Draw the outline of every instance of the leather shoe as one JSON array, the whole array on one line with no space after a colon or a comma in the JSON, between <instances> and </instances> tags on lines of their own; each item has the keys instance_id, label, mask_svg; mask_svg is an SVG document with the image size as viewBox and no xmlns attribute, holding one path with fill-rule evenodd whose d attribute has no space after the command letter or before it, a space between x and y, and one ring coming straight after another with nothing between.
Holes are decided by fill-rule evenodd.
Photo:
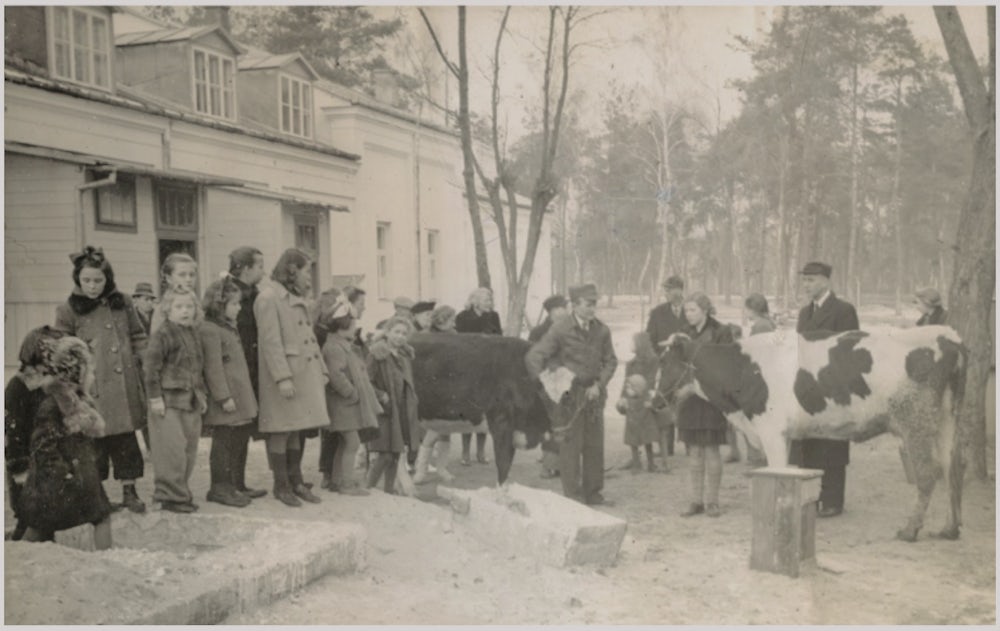
<instances>
[{"instance_id":1,"label":"leather shoe","mask_svg":"<svg viewBox=\"0 0 1000 631\"><path fill-rule=\"evenodd\" d=\"M311 503L317 504L321 502L320 498L313 494L309 488L304 484L299 484L292 489L295 496Z\"/></svg>"},{"instance_id":2,"label":"leather shoe","mask_svg":"<svg viewBox=\"0 0 1000 631\"><path fill-rule=\"evenodd\" d=\"M206 500L212 502L234 507L247 507L251 502L249 497L240 493L232 487L219 489L210 489L206 496Z\"/></svg>"},{"instance_id":3,"label":"leather shoe","mask_svg":"<svg viewBox=\"0 0 1000 631\"><path fill-rule=\"evenodd\" d=\"M298 507L303 506L301 502L293 493L290 488L280 488L276 487L273 491L274 497L286 505L292 507Z\"/></svg>"},{"instance_id":4,"label":"leather shoe","mask_svg":"<svg viewBox=\"0 0 1000 631\"><path fill-rule=\"evenodd\" d=\"M191 504L168 501L162 501L162 509L168 511L178 513L186 513L184 514L192 513L196 510Z\"/></svg>"},{"instance_id":5,"label":"leather shoe","mask_svg":"<svg viewBox=\"0 0 1000 631\"><path fill-rule=\"evenodd\" d=\"M703 513L705 512L705 508L703 504L697 503L692 503L687 510L680 514L681 517L688 517Z\"/></svg>"},{"instance_id":6,"label":"leather shoe","mask_svg":"<svg viewBox=\"0 0 1000 631\"><path fill-rule=\"evenodd\" d=\"M829 518L834 517L840 515L843 511L843 507L824 507L818 510L817 516L821 518Z\"/></svg>"},{"instance_id":7,"label":"leather shoe","mask_svg":"<svg viewBox=\"0 0 1000 631\"><path fill-rule=\"evenodd\" d=\"M255 499L263 497L267 495L267 491L262 489L255 489L247 487L236 489L251 499Z\"/></svg>"}]
</instances>

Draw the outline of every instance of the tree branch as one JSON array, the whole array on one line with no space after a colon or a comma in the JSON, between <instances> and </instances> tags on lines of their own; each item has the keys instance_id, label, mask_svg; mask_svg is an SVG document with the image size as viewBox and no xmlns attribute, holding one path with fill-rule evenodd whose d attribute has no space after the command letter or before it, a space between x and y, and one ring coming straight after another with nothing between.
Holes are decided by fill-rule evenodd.
<instances>
[{"instance_id":1,"label":"tree branch","mask_svg":"<svg viewBox=\"0 0 1000 631\"><path fill-rule=\"evenodd\" d=\"M460 78L460 74L459 69L448 57L441 45L435 30L429 20L423 8L418 8L418 11L424 22L432 38L434 44L443 62L449 70L456 78Z\"/></svg>"}]
</instances>

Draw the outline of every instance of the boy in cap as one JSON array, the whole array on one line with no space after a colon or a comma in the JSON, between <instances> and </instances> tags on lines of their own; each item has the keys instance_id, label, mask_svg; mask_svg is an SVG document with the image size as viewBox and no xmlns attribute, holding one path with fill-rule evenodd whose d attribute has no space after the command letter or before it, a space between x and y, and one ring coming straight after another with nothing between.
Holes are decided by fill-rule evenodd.
<instances>
[{"instance_id":1,"label":"boy in cap","mask_svg":"<svg viewBox=\"0 0 1000 631\"><path fill-rule=\"evenodd\" d=\"M830 289L831 266L821 262L808 262L801 271L803 289L810 299L810 303L801 309L798 316L797 333L825 331L837 333L859 329L859 321L855 308L849 303L836 297ZM808 468L824 470L821 486L819 517L835 517L843 512L846 477L846 466L849 462L849 441L819 439L792 440L788 463Z\"/></svg>"},{"instance_id":2,"label":"boy in cap","mask_svg":"<svg viewBox=\"0 0 1000 631\"><path fill-rule=\"evenodd\" d=\"M156 296L153 290L151 283L145 282L141 282L136 284L132 297L132 302L141 323L147 335L150 333L150 323L156 300Z\"/></svg>"},{"instance_id":3,"label":"boy in cap","mask_svg":"<svg viewBox=\"0 0 1000 631\"><path fill-rule=\"evenodd\" d=\"M607 394L607 385L618 366L608 327L594 317L598 295L596 285L589 284L569 289L574 312L571 316L555 321L539 342L527 352L524 363L535 379L550 365L565 367L574 374L573 384L556 407L552 430L560 445L560 475L565 496L593 505L609 504L602 495L604 471L604 440L603 409Z\"/></svg>"},{"instance_id":4,"label":"boy in cap","mask_svg":"<svg viewBox=\"0 0 1000 631\"><path fill-rule=\"evenodd\" d=\"M663 282L663 288L666 301L653 309L650 313L646 329L654 348L658 351L661 350L659 344L664 341L671 335L684 329L687 324L683 315L684 283L682 279L677 276L671 276Z\"/></svg>"}]
</instances>

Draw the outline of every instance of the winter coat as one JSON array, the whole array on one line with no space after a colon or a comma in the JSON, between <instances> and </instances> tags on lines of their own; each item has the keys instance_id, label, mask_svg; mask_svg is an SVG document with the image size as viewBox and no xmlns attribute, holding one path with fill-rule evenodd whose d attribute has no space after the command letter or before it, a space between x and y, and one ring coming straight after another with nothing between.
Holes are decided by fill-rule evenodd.
<instances>
[{"instance_id":1,"label":"winter coat","mask_svg":"<svg viewBox=\"0 0 1000 631\"><path fill-rule=\"evenodd\" d=\"M30 441L38 409L45 396L41 389L31 390L27 387L19 375L15 375L9 382L5 389L4 401L5 411L5 461L7 473L19 474L28 471L30 449Z\"/></svg>"},{"instance_id":2,"label":"winter coat","mask_svg":"<svg viewBox=\"0 0 1000 631\"><path fill-rule=\"evenodd\" d=\"M241 291L241 309L237 317L236 328L241 342L248 371L255 397L259 398L258 341L258 331L253 306L259 292L257 285L248 285L231 275L230 278Z\"/></svg>"},{"instance_id":3,"label":"winter coat","mask_svg":"<svg viewBox=\"0 0 1000 631\"><path fill-rule=\"evenodd\" d=\"M650 313L646 329L653 347L659 351L659 344L667 339L672 334L686 329L687 325L682 308L677 316L673 313L673 304L666 302L655 307Z\"/></svg>"},{"instance_id":4,"label":"winter coat","mask_svg":"<svg viewBox=\"0 0 1000 631\"><path fill-rule=\"evenodd\" d=\"M696 396L690 396L681 403L677 412L677 427L682 430L727 430L727 421L721 412L714 406L703 398ZM683 331L697 344L733 344L732 331L730 327L723 325L710 316L699 333L692 325L687 325Z\"/></svg>"},{"instance_id":5,"label":"winter coat","mask_svg":"<svg viewBox=\"0 0 1000 631\"><path fill-rule=\"evenodd\" d=\"M947 312L942 307L938 306L931 313L922 315L918 320L916 326L937 325L942 325L946 324L947 316Z\"/></svg>"},{"instance_id":6,"label":"winter coat","mask_svg":"<svg viewBox=\"0 0 1000 631\"><path fill-rule=\"evenodd\" d=\"M291 293L280 284L270 283L260 289L253 308L258 330L259 388L259 428L262 433L276 433L312 429L328 425L329 421L326 407L325 386L328 380L327 371L310 322L306 300ZM288 400L281 395L277 382L291 378L296 395Z\"/></svg>"},{"instance_id":7,"label":"winter coat","mask_svg":"<svg viewBox=\"0 0 1000 631\"><path fill-rule=\"evenodd\" d=\"M473 308L469 307L456 315L456 332L461 333L477 333L502 335L503 332L498 314L494 311L488 311L478 315Z\"/></svg>"},{"instance_id":8,"label":"winter coat","mask_svg":"<svg viewBox=\"0 0 1000 631\"><path fill-rule=\"evenodd\" d=\"M377 416L383 413L383 407L378 403L374 388L370 381L364 361L353 343L335 334L330 334L323 347L323 356L329 375L329 382L326 386L326 399L330 422L329 429L337 432L356 431L366 427L378 427Z\"/></svg>"},{"instance_id":9,"label":"winter coat","mask_svg":"<svg viewBox=\"0 0 1000 631\"><path fill-rule=\"evenodd\" d=\"M150 399L163 398L165 407L185 411L200 411L202 402L206 402L207 396L204 379L204 356L199 324L192 327L183 326L170 321L165 321L151 336L143 365L146 389Z\"/></svg>"},{"instance_id":10,"label":"winter coat","mask_svg":"<svg viewBox=\"0 0 1000 631\"><path fill-rule=\"evenodd\" d=\"M82 432L71 433L67 426L67 420L82 411L86 414L96 414L88 402L85 410L81 410L80 398L66 393L72 387L58 381L45 387L45 395L39 407L31 440L31 453L28 474L21 496L18 518L30 527L42 532L50 532L68 529L86 523L98 524L111 514L111 505L102 484L97 465L97 455L93 438Z\"/></svg>"},{"instance_id":11,"label":"winter coat","mask_svg":"<svg viewBox=\"0 0 1000 631\"><path fill-rule=\"evenodd\" d=\"M208 408L203 419L204 424L233 426L246 424L257 415L257 404L248 370L240 337L235 327L206 320L200 328L204 357L204 376L208 392ZM230 413L223 410L222 404L231 397L236 405L236 410Z\"/></svg>"},{"instance_id":12,"label":"winter coat","mask_svg":"<svg viewBox=\"0 0 1000 631\"><path fill-rule=\"evenodd\" d=\"M112 286L111 292L106 289L104 297L96 299L87 298L76 288L67 301L57 308L54 328L80 338L89 345L95 361L95 381L93 394L98 410L105 420L107 436L129 433L146 425L146 403L142 385L142 373L139 359L145 349L147 337L130 299L116 290Z\"/></svg>"},{"instance_id":13,"label":"winter coat","mask_svg":"<svg viewBox=\"0 0 1000 631\"><path fill-rule=\"evenodd\" d=\"M388 404L383 405L383 413L378 416L380 436L367 444L370 450L385 452L404 452L408 448L413 451L419 446L421 437L417 411L418 405L412 372L413 348L407 345L393 352L385 338L372 341L369 348L368 370L374 389L388 395Z\"/></svg>"}]
</instances>

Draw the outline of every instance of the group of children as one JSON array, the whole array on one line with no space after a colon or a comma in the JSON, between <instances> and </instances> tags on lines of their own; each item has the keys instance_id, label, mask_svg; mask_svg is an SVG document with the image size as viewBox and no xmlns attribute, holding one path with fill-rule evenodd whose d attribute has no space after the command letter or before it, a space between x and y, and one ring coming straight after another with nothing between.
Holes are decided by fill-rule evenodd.
<instances>
[{"instance_id":1,"label":"group of children","mask_svg":"<svg viewBox=\"0 0 1000 631\"><path fill-rule=\"evenodd\" d=\"M52 540L55 531L93 522L96 548L111 547L109 514L121 506L139 514L147 509L134 488L145 467L135 431L144 430L155 478L153 498L165 510L188 514L198 509L189 485L203 428L211 428L209 501L242 508L267 493L245 485L246 455L252 435L268 439L278 436L297 446L299 462L304 435L268 431L258 417L266 402L260 398L259 367L270 361L263 350L275 339L257 339L257 325L243 315L249 291L263 277L262 256L255 248L240 248L231 259L230 272L209 285L200 300L196 294L197 262L185 253L170 254L162 265L162 297L149 312L155 296L136 295L135 303L116 289L113 269L100 248L88 247L72 256L74 289L70 297L57 311L55 325L32 330L21 345L19 371L5 390L6 461L11 504L17 519L13 539ZM353 495L368 494L350 475L353 454L363 437L378 456L366 484L372 487L384 474L386 491L392 492L400 453L419 444L409 336L414 326L408 319L395 317L365 343L357 328L364 292L356 288L353 292L328 291L304 320L308 339L277 339L283 359L300 366L313 361L302 345L324 340L315 356L322 368L319 398L323 408L310 425L340 439L334 453L321 455L334 462L324 473L324 488ZM287 505L301 505L300 499L317 502L297 465L271 463L275 476L275 496ZM112 467L123 488L122 503L112 505L103 487ZM306 396L291 378L277 381L275 389L287 400ZM305 273L312 262L296 249ZM285 252L271 277L289 260ZM248 302L256 306L254 289Z\"/></svg>"}]
</instances>

